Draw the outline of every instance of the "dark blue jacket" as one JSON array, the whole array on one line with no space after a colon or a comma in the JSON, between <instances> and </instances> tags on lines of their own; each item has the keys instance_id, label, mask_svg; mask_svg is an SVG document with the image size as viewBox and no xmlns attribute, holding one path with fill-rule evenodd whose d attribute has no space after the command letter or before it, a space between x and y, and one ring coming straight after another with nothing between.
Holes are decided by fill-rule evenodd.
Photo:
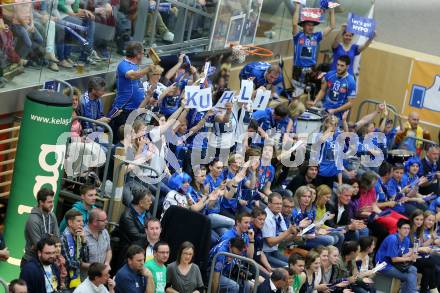
<instances>
[{"instance_id":1,"label":"dark blue jacket","mask_svg":"<svg viewBox=\"0 0 440 293\"><path fill-rule=\"evenodd\" d=\"M32 258L27 262L25 264L21 269L20 278L26 282L29 293L42 293L46 292L45 281L45 273L42 265L36 258ZM60 282L60 274L59 270L55 265L51 265L52 271L55 275L57 279L57 283L59 288ZM57 290L58 288L53 288Z\"/></svg>"}]
</instances>

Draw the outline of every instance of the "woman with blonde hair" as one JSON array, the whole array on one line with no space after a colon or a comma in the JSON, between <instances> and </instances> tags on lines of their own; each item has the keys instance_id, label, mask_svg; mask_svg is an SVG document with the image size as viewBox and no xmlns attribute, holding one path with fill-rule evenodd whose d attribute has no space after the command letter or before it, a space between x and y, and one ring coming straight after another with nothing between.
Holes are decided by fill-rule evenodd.
<instances>
[{"instance_id":1,"label":"woman with blonde hair","mask_svg":"<svg viewBox=\"0 0 440 293\"><path fill-rule=\"evenodd\" d=\"M312 199L312 192L310 187L306 186L300 186L296 191L294 197L294 207L292 213L292 218L293 224L299 226L301 221L307 220L311 223L315 222L316 218L316 208L313 204ZM304 247L308 249L314 248L320 245L326 246L335 244L335 239L331 236L327 234L325 230L312 228L303 235L304 240L305 238Z\"/></svg>"},{"instance_id":2,"label":"woman with blonde hair","mask_svg":"<svg viewBox=\"0 0 440 293\"><path fill-rule=\"evenodd\" d=\"M147 78L147 81L143 82L144 92L145 90L145 96L144 100L140 104L139 108L147 108L157 113L159 102L159 98L161 95L167 88L166 86L159 82L161 78L162 74L164 70L161 66L153 64L148 66L146 74Z\"/></svg>"}]
</instances>

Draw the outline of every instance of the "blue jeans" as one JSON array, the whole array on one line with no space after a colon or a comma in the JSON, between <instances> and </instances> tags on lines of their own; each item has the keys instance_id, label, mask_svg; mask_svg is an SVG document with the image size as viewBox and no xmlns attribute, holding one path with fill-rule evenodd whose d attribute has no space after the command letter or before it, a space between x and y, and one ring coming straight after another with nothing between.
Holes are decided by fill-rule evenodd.
<instances>
[{"instance_id":1,"label":"blue jeans","mask_svg":"<svg viewBox=\"0 0 440 293\"><path fill-rule=\"evenodd\" d=\"M351 230L346 233L345 238L347 241L352 240L358 241L361 237L367 236L369 235L369 231L368 228L363 228L365 229L355 230Z\"/></svg>"},{"instance_id":2,"label":"blue jeans","mask_svg":"<svg viewBox=\"0 0 440 293\"><path fill-rule=\"evenodd\" d=\"M268 261L272 267L277 268L283 267L283 268L288 266L288 258L284 255L283 255L277 250L269 252L265 252L265 254L267 258Z\"/></svg>"},{"instance_id":3,"label":"blue jeans","mask_svg":"<svg viewBox=\"0 0 440 293\"><path fill-rule=\"evenodd\" d=\"M220 292L234 293L238 293L239 291L239 287L238 283L222 275L221 274L219 282L219 286Z\"/></svg>"},{"instance_id":4,"label":"blue jeans","mask_svg":"<svg viewBox=\"0 0 440 293\"><path fill-rule=\"evenodd\" d=\"M324 246L334 245L336 243L333 237L329 235L320 235L318 236L317 236L313 239L307 239L305 242L305 246L308 250L309 249L315 248L321 245Z\"/></svg>"},{"instance_id":5,"label":"blue jeans","mask_svg":"<svg viewBox=\"0 0 440 293\"><path fill-rule=\"evenodd\" d=\"M37 49L37 47L42 45L44 41L43 38L35 27L33 32L28 32L24 26L16 24L12 24L12 31L17 38L21 41L21 46L18 47L17 52L21 58L26 59L32 51Z\"/></svg>"},{"instance_id":6,"label":"blue jeans","mask_svg":"<svg viewBox=\"0 0 440 293\"><path fill-rule=\"evenodd\" d=\"M417 271L416 267L412 266L411 265L406 273L400 271L394 267L385 271L382 271L381 274L391 278L396 278L400 280L402 282L401 287L401 293L412 293L417 292Z\"/></svg>"},{"instance_id":7,"label":"blue jeans","mask_svg":"<svg viewBox=\"0 0 440 293\"><path fill-rule=\"evenodd\" d=\"M210 219L211 223L211 229L216 231L219 236L223 235L226 231L230 229L234 226L235 222L234 220L225 216L218 214L213 213L215 214L209 214L208 217Z\"/></svg>"},{"instance_id":8,"label":"blue jeans","mask_svg":"<svg viewBox=\"0 0 440 293\"><path fill-rule=\"evenodd\" d=\"M64 21L87 27L85 39L88 41L87 45L81 45L81 53L80 60L84 61L90 53L93 48L94 42L95 22L85 18L81 18L72 16L67 16L62 20ZM63 26L57 25L56 38L56 48L57 54L60 60L64 60L69 58L71 50L70 46L66 41L66 35L69 34Z\"/></svg>"}]
</instances>

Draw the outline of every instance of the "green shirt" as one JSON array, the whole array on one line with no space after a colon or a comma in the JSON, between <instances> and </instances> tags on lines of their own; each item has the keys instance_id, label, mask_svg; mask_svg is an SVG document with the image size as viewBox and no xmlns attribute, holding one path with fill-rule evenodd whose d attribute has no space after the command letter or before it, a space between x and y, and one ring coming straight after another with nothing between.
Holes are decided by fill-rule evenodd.
<instances>
[{"instance_id":1,"label":"green shirt","mask_svg":"<svg viewBox=\"0 0 440 293\"><path fill-rule=\"evenodd\" d=\"M155 286L155 293L165 293L166 281L166 275L167 269L165 265L161 265L157 264L155 260L151 259L144 264L144 266L150 270L153 276L153 278Z\"/></svg>"}]
</instances>

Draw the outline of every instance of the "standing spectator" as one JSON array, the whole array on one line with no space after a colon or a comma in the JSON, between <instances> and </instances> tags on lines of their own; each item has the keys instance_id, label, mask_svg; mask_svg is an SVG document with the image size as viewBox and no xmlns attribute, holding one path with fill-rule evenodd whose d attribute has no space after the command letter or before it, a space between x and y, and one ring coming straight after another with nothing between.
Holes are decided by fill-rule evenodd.
<instances>
[{"instance_id":1,"label":"standing spectator","mask_svg":"<svg viewBox=\"0 0 440 293\"><path fill-rule=\"evenodd\" d=\"M154 287L153 278L151 273L148 269L144 267L144 263L145 257L143 248L137 245L133 245L128 248L127 253L127 263L120 269L118 271L115 277L115 281L116 285L115 290L116 293L154 293Z\"/></svg>"},{"instance_id":2,"label":"standing spectator","mask_svg":"<svg viewBox=\"0 0 440 293\"><path fill-rule=\"evenodd\" d=\"M95 203L96 203L97 191L95 185L83 185L80 189L81 201L75 202L72 208L80 212L82 216L83 222L83 226L87 225L89 220L89 213L92 209L96 208ZM60 232L63 233L67 225L65 216L60 224Z\"/></svg>"},{"instance_id":3,"label":"standing spectator","mask_svg":"<svg viewBox=\"0 0 440 293\"><path fill-rule=\"evenodd\" d=\"M81 213L78 210L72 209L67 211L65 215L67 226L62 235L61 242L62 240L62 254L66 261L66 267L69 274L66 284L66 288L76 288L80 283L80 273L83 263L88 263L88 248L83 227L83 221Z\"/></svg>"},{"instance_id":4,"label":"standing spectator","mask_svg":"<svg viewBox=\"0 0 440 293\"><path fill-rule=\"evenodd\" d=\"M294 235L297 233L296 227L293 225L288 228L287 227L281 214L282 206L282 198L280 194L276 193L271 193L268 198L268 206L265 210L267 216L262 231L264 241L263 250L269 262L272 267L287 267L287 257L281 254L278 250L278 245L282 242L292 240Z\"/></svg>"},{"instance_id":5,"label":"standing spectator","mask_svg":"<svg viewBox=\"0 0 440 293\"><path fill-rule=\"evenodd\" d=\"M89 221L88 225L84 228L84 232L89 254L89 262L83 264L83 269L87 271L89 263L100 263L109 266L112 258L112 252L110 244L110 236L106 228L108 221L106 212L98 208L91 210L89 217Z\"/></svg>"},{"instance_id":6,"label":"standing spectator","mask_svg":"<svg viewBox=\"0 0 440 293\"><path fill-rule=\"evenodd\" d=\"M395 139L395 143L399 149L405 149L416 152L419 155L421 155L423 143L422 141L416 139L424 139L431 140L431 136L429 132L423 129L419 124L420 118L420 114L416 112L410 112L408 116L408 121L404 125L403 129L399 129L396 135Z\"/></svg>"},{"instance_id":7,"label":"standing spectator","mask_svg":"<svg viewBox=\"0 0 440 293\"><path fill-rule=\"evenodd\" d=\"M397 224L398 230L397 234L392 234L386 237L380 246L376 254L376 262L379 263L384 261L388 264L380 273L391 278L396 278L402 281L401 290L402 293L410 293L417 292L417 269L411 264L417 260L417 254L410 249L410 241L409 237L410 229L410 222L406 219L400 219Z\"/></svg>"},{"instance_id":8,"label":"standing spectator","mask_svg":"<svg viewBox=\"0 0 440 293\"><path fill-rule=\"evenodd\" d=\"M10 255L9 254L8 247L7 249L6 244L5 242L2 234L0 232L0 261L7 261Z\"/></svg>"},{"instance_id":9,"label":"standing spectator","mask_svg":"<svg viewBox=\"0 0 440 293\"><path fill-rule=\"evenodd\" d=\"M41 238L36 245L36 250L37 256L30 259L22 266L20 277L22 279L26 282L29 293L54 293L59 289L60 281L60 275L58 269L54 264L56 251L55 242L49 238Z\"/></svg>"},{"instance_id":10,"label":"standing spectator","mask_svg":"<svg viewBox=\"0 0 440 293\"><path fill-rule=\"evenodd\" d=\"M262 87L266 87L266 89L270 89L275 87L278 84L282 83L283 76L282 74L282 70L279 65L275 64L271 64L267 62L252 62L245 65L239 74L241 80L251 79L254 83L255 89Z\"/></svg>"},{"instance_id":11,"label":"standing spectator","mask_svg":"<svg viewBox=\"0 0 440 293\"><path fill-rule=\"evenodd\" d=\"M115 255L113 258L112 267L116 271L122 266L125 259L125 254L129 246L135 244L141 247L146 247L147 236L144 228L149 217L148 210L150 209L152 202L152 198L151 194L148 190L139 188L132 191L133 195L133 199L120 217L119 226L115 232L119 239L117 247L113 248Z\"/></svg>"},{"instance_id":12,"label":"standing spectator","mask_svg":"<svg viewBox=\"0 0 440 293\"><path fill-rule=\"evenodd\" d=\"M112 130L115 135L120 126L124 125L131 111L136 110L144 99L144 89L140 80L143 77L148 73L150 67L146 67L141 70L139 66L144 55L144 48L140 42L128 42L126 49L125 58L118 64L116 74L116 82L117 94L111 108L110 113L114 113L115 111L122 110L121 114L111 121ZM120 138L116 134L114 137L114 143L118 142Z\"/></svg>"},{"instance_id":13,"label":"standing spectator","mask_svg":"<svg viewBox=\"0 0 440 293\"><path fill-rule=\"evenodd\" d=\"M201 274L199 268L196 264L192 263L192 259L194 255L194 245L190 242L187 241L182 243L177 254L177 257L176 261L168 265L167 270L167 284L166 293L193 292L200 293L204 292L204 286Z\"/></svg>"},{"instance_id":14,"label":"standing spectator","mask_svg":"<svg viewBox=\"0 0 440 293\"><path fill-rule=\"evenodd\" d=\"M27 286L25 281L21 279L15 279L11 281L8 287L8 293L28 293L28 291Z\"/></svg>"},{"instance_id":15,"label":"standing spectator","mask_svg":"<svg viewBox=\"0 0 440 293\"><path fill-rule=\"evenodd\" d=\"M347 70L352 61L348 56L344 55L338 58L337 63L337 70L326 73L322 80L321 88L315 99L313 102L309 101L309 106L313 106L323 99L323 108L330 114L336 115L341 120L344 112L351 109L353 101L356 97L356 82L354 78Z\"/></svg>"},{"instance_id":16,"label":"standing spectator","mask_svg":"<svg viewBox=\"0 0 440 293\"><path fill-rule=\"evenodd\" d=\"M154 251L153 249L156 243L160 241L160 237L162 229L161 224L159 220L155 218L150 218L147 222L145 226L145 231L147 238L146 251L145 255L146 259L146 261L148 261L154 257Z\"/></svg>"},{"instance_id":17,"label":"standing spectator","mask_svg":"<svg viewBox=\"0 0 440 293\"><path fill-rule=\"evenodd\" d=\"M36 256L34 252L35 246L41 239L50 235L59 236L60 232L59 232L57 220L55 214L52 212L54 200L54 192L46 188L41 188L37 194L37 198L38 206L33 208L25 225L25 238L26 242L25 249L25 253L22 260L21 267L27 261Z\"/></svg>"},{"instance_id":18,"label":"standing spectator","mask_svg":"<svg viewBox=\"0 0 440 293\"><path fill-rule=\"evenodd\" d=\"M110 266L99 263L93 262L89 267L88 272L88 276L74 291L74 293L88 293L92 292L97 293L114 293L115 283L110 277ZM106 285L108 286L108 291L105 286Z\"/></svg>"},{"instance_id":19,"label":"standing spectator","mask_svg":"<svg viewBox=\"0 0 440 293\"><path fill-rule=\"evenodd\" d=\"M166 277L167 269L165 265L169 258L170 249L168 243L160 241L155 244L153 249L154 251L154 258L150 260L145 263L145 267L152 273L155 286L155 293L165 293L166 283L167 278Z\"/></svg>"},{"instance_id":20,"label":"standing spectator","mask_svg":"<svg viewBox=\"0 0 440 293\"><path fill-rule=\"evenodd\" d=\"M336 70L337 66L337 61L340 56L345 55L349 56L352 61L348 69L349 74L355 76L353 65L355 57L368 47L374 39L375 35L368 39L367 42L362 45L354 44L352 43L353 37L353 33L347 32L347 24L342 24L340 31L336 36L333 43L332 47L333 55L333 62L331 66L331 70Z\"/></svg>"},{"instance_id":21,"label":"standing spectator","mask_svg":"<svg viewBox=\"0 0 440 293\"><path fill-rule=\"evenodd\" d=\"M80 100L79 115L85 117L105 123L109 123L111 119L104 116L103 111L103 104L102 97L105 93L106 82L103 78L99 77L93 77L89 79L88 85L88 89L81 98ZM87 133L98 131L104 131L101 127L86 121L82 121L83 130Z\"/></svg>"}]
</instances>

